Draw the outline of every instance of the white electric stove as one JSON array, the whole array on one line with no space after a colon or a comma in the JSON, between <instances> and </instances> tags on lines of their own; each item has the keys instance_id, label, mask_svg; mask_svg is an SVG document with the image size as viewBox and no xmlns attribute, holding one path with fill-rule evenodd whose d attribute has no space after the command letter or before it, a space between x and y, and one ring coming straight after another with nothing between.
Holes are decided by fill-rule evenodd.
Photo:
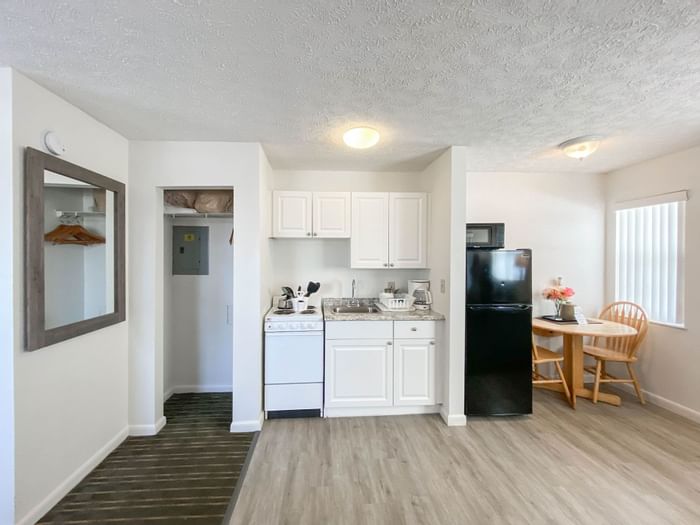
<instances>
[{"instance_id":1,"label":"white electric stove","mask_svg":"<svg viewBox=\"0 0 700 525\"><path fill-rule=\"evenodd\" d=\"M323 317L320 309L310 309L298 312L273 308L266 314L264 323L265 339L265 410L267 418L321 416L323 407L324 354Z\"/></svg>"}]
</instances>

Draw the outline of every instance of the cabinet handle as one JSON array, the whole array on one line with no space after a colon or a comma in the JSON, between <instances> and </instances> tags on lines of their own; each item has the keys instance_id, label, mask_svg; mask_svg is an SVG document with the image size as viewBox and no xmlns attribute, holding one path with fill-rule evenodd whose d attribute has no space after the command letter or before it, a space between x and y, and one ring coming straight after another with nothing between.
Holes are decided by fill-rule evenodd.
<instances>
[{"instance_id":1,"label":"cabinet handle","mask_svg":"<svg viewBox=\"0 0 700 525\"><path fill-rule=\"evenodd\" d=\"M430 344L431 345L435 345L435 342L434 341L430 341L429 345Z\"/></svg>"},{"instance_id":2,"label":"cabinet handle","mask_svg":"<svg viewBox=\"0 0 700 525\"><path fill-rule=\"evenodd\" d=\"M416 330L417 332L417 328L415 327L411 327L411 331L415 332Z\"/></svg>"}]
</instances>

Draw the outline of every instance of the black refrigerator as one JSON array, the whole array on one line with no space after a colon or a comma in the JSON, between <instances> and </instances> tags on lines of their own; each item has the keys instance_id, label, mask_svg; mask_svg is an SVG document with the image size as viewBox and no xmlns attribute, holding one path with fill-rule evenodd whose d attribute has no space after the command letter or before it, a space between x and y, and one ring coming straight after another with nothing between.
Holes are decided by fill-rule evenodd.
<instances>
[{"instance_id":1,"label":"black refrigerator","mask_svg":"<svg viewBox=\"0 0 700 525\"><path fill-rule=\"evenodd\" d=\"M532 336L532 304L531 249L506 250L467 249L466 332L466 357L465 400L466 414L476 416L532 414L532 358L531 354Z\"/></svg>"}]
</instances>

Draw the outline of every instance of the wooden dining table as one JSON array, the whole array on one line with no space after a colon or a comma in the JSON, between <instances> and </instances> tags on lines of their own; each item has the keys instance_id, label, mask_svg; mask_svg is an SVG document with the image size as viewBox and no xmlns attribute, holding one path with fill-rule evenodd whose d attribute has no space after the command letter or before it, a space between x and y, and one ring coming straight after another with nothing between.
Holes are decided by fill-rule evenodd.
<instances>
[{"instance_id":1,"label":"wooden dining table","mask_svg":"<svg viewBox=\"0 0 700 525\"><path fill-rule=\"evenodd\" d=\"M565 380L572 395L572 407L575 408L577 397L592 399L593 395L593 390L586 388L584 382L584 372L583 357L584 337L598 337L611 338L628 337L637 334L637 330L632 327L619 323L598 319L590 319L587 325L559 323L539 318L534 318L532 324L534 334L548 337L563 336L564 361L563 371ZM608 393L600 392L598 396L598 400L617 406L621 404L620 396ZM563 391L562 384L541 385L548 389Z\"/></svg>"}]
</instances>

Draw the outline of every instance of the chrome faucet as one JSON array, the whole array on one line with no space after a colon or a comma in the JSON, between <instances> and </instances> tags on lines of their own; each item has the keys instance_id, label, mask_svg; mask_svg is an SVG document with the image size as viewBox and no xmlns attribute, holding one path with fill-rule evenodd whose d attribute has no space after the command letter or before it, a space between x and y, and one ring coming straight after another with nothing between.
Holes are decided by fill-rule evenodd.
<instances>
[{"instance_id":1,"label":"chrome faucet","mask_svg":"<svg viewBox=\"0 0 700 525\"><path fill-rule=\"evenodd\" d=\"M359 299L355 299L356 289L356 280L354 279L352 280L351 289L352 287L351 304L354 305L359 305Z\"/></svg>"}]
</instances>

